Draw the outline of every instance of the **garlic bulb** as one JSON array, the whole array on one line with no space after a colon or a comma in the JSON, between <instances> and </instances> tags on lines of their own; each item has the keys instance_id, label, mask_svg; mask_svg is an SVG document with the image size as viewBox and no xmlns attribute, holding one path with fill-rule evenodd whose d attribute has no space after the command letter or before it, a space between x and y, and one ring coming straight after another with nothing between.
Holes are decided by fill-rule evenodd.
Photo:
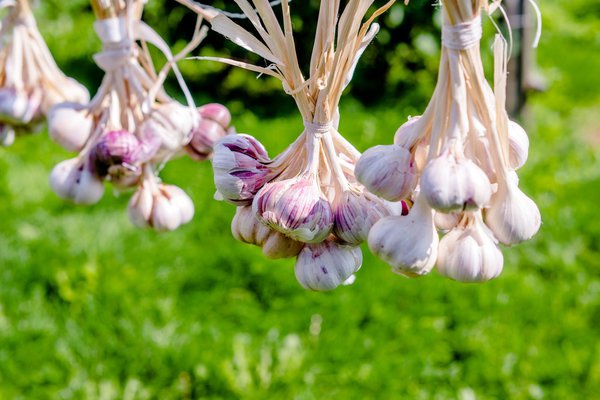
<instances>
[{"instance_id":1,"label":"garlic bulb","mask_svg":"<svg viewBox=\"0 0 600 400\"><path fill-rule=\"evenodd\" d=\"M333 233L345 243L353 245L358 245L367 240L368 234L372 226L383 217L389 216L390 212L382 200L367 192L357 192L348 190L342 194L340 199L336 200L333 205L334 221Z\"/></svg>"},{"instance_id":2,"label":"garlic bulb","mask_svg":"<svg viewBox=\"0 0 600 400\"><path fill-rule=\"evenodd\" d=\"M442 155L430 161L425 168L421 177L421 193L432 208L444 212L471 210L479 209L487 205L491 196L491 184L485 173L475 163L469 159L459 157L446 150Z\"/></svg>"},{"instance_id":3,"label":"garlic bulb","mask_svg":"<svg viewBox=\"0 0 600 400\"><path fill-rule=\"evenodd\" d=\"M156 184L146 179L130 200L128 207L128 214L130 219L133 224L139 227L151 227L158 231L171 231L186 223L190 222L194 214L194 206L192 201L186 193L176 186L172 185Z\"/></svg>"},{"instance_id":4,"label":"garlic bulb","mask_svg":"<svg viewBox=\"0 0 600 400\"><path fill-rule=\"evenodd\" d=\"M500 186L497 192L493 197L489 208L485 213L485 222L492 231L498 240L504 244L509 245L517 244L533 237L538 231L541 225L541 216L538 208L534 201L525 195L514 182L508 180L506 184Z\"/></svg>"},{"instance_id":5,"label":"garlic bulb","mask_svg":"<svg viewBox=\"0 0 600 400\"><path fill-rule=\"evenodd\" d=\"M332 230L334 221L333 213L329 202L325 199L313 177L300 177L266 184L257 194L252 204L253 210L260 222L296 240L308 243L322 242Z\"/></svg>"},{"instance_id":6,"label":"garlic bulb","mask_svg":"<svg viewBox=\"0 0 600 400\"><path fill-rule=\"evenodd\" d=\"M409 196L414 189L417 181L417 173L410 152L404 148L396 145L392 145L384 146L380 145L367 150L360 158L357 163L354 171L357 179L361 183L371 192L389 201L397 201Z\"/></svg>"},{"instance_id":7,"label":"garlic bulb","mask_svg":"<svg viewBox=\"0 0 600 400\"><path fill-rule=\"evenodd\" d=\"M416 131L422 127L417 122L421 120L421 116L416 116L408 119L408 121L401 125L397 130L394 136L394 144L402 147L407 148L411 147L415 137L418 137L420 132Z\"/></svg>"},{"instance_id":8,"label":"garlic bulb","mask_svg":"<svg viewBox=\"0 0 600 400\"><path fill-rule=\"evenodd\" d=\"M223 197L227 201L234 204L246 205L250 204L257 193L269 179L270 172L268 155L261 143L251 136L242 134L226 136L214 145L214 154L212 162L214 175L214 180L217 190Z\"/></svg>"},{"instance_id":9,"label":"garlic bulb","mask_svg":"<svg viewBox=\"0 0 600 400\"><path fill-rule=\"evenodd\" d=\"M514 170L521 168L527 160L529 147L529 139L527 134L523 128L517 123L513 121L509 121L508 126L509 152L509 166Z\"/></svg>"},{"instance_id":10,"label":"garlic bulb","mask_svg":"<svg viewBox=\"0 0 600 400\"><path fill-rule=\"evenodd\" d=\"M287 237L281 233L273 230L265 226L258 221L250 206L237 208L235 216L232 222L231 228L234 238L241 242L255 245L261 247L265 256L270 259L289 258L297 256L305 244Z\"/></svg>"},{"instance_id":11,"label":"garlic bulb","mask_svg":"<svg viewBox=\"0 0 600 400\"><path fill-rule=\"evenodd\" d=\"M443 237L439 245L437 265L438 271L443 275L455 280L463 282L482 282L490 280L501 274L503 267L503 256L489 231L478 217L466 226L456 227Z\"/></svg>"},{"instance_id":12,"label":"garlic bulb","mask_svg":"<svg viewBox=\"0 0 600 400\"><path fill-rule=\"evenodd\" d=\"M432 212L420 195L407 216L393 216L382 218L372 228L368 237L368 246L373 253L391 266L394 272L411 277L421 276L429 273L435 264L439 239L434 225Z\"/></svg>"},{"instance_id":13,"label":"garlic bulb","mask_svg":"<svg viewBox=\"0 0 600 400\"><path fill-rule=\"evenodd\" d=\"M436 228L442 231L448 231L454 228L459 222L461 218L461 214L455 213L444 213L437 211L434 214L434 221Z\"/></svg>"},{"instance_id":14,"label":"garlic bulb","mask_svg":"<svg viewBox=\"0 0 600 400\"><path fill-rule=\"evenodd\" d=\"M50 175L50 183L51 187L56 194L63 199L72 201L76 204L83 204L88 205L98 203L104 192L104 187L101 180L97 176L93 174L88 165L77 159L69 159L61 162L54 167Z\"/></svg>"},{"instance_id":15,"label":"garlic bulb","mask_svg":"<svg viewBox=\"0 0 600 400\"><path fill-rule=\"evenodd\" d=\"M226 135L231 119L231 115L226 107L222 105L214 103L205 105L198 109L201 119L197 127L193 130L191 139L189 143L186 147L186 150L191 157L198 161L204 161L212 155L214 145L220 139Z\"/></svg>"},{"instance_id":16,"label":"garlic bulb","mask_svg":"<svg viewBox=\"0 0 600 400\"><path fill-rule=\"evenodd\" d=\"M331 240L326 240L320 243L305 245L298 257L295 266L295 274L300 285L306 289L316 291L325 291L334 289L348 280L362 265L362 254L359 248L338 244Z\"/></svg>"},{"instance_id":17,"label":"garlic bulb","mask_svg":"<svg viewBox=\"0 0 600 400\"><path fill-rule=\"evenodd\" d=\"M69 151L76 152L81 151L92 134L93 124L93 120L92 116L88 114L86 109L81 105L74 103L60 103L51 108L48 113L48 126L50 137L65 149Z\"/></svg>"}]
</instances>

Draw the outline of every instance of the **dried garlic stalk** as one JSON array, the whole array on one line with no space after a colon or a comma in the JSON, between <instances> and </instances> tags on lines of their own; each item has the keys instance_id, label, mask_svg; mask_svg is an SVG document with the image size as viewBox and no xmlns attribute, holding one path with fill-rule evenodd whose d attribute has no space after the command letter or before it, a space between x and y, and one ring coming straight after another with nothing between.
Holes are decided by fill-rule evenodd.
<instances>
[{"instance_id":1,"label":"dried garlic stalk","mask_svg":"<svg viewBox=\"0 0 600 400\"><path fill-rule=\"evenodd\" d=\"M373 1L349 0L342 11L339 0L321 1L318 23L308 77L304 77L299 65L295 48L289 4L282 2L282 26L268 0L235 0L258 33L252 34L218 11L205 9L188 0L178 0L205 17L213 29L239 45L273 63L267 68L222 58L208 58L272 76L282 81L284 90L293 97L304 120L304 131L283 153L271 159L260 142L251 136L241 134L228 136L216 144L213 165L216 186L219 196L238 207L232 226L233 235L240 241L261 246L265 255L270 258L297 257L295 269L297 279L303 287L313 290L330 290L351 279L363 262L359 244L366 240L369 229L378 219L391 213L385 202L367 192L354 176L354 166L360 154L338 131L338 105L342 93L352 77L356 62L379 29L372 21L392 5L393 1L380 8L365 23L361 23Z\"/></svg>"},{"instance_id":2,"label":"dried garlic stalk","mask_svg":"<svg viewBox=\"0 0 600 400\"><path fill-rule=\"evenodd\" d=\"M75 101L84 102L89 100L89 94L84 87L72 79L65 76L57 66L38 29L32 12L27 0L6 1L0 1L0 9L7 8L7 14L0 23L0 145L9 146L14 142L16 134L24 134L34 130L43 117L54 104L65 101Z\"/></svg>"},{"instance_id":3,"label":"dried garlic stalk","mask_svg":"<svg viewBox=\"0 0 600 400\"><path fill-rule=\"evenodd\" d=\"M497 277L503 269L503 257L497 243L512 245L529 239L539 230L541 219L537 205L519 189L515 170L523 165L527 157L529 141L525 132L516 122L509 121L505 108L507 45L498 34L494 45L495 65L494 91L488 84L484 75L479 46L481 38L481 11L489 11L487 0L448 0L443 2L442 51L438 82L432 99L422 116L412 118L398 129L393 145L375 147L365 152L356 167L357 178L373 193L390 200L413 194L415 205L408 215L385 217L372 227L368 240L369 246L373 252L392 266L395 272L409 276L425 275L436 265L440 273L453 279L468 282L482 282ZM439 241L436 227L446 235Z\"/></svg>"},{"instance_id":4,"label":"dried garlic stalk","mask_svg":"<svg viewBox=\"0 0 600 400\"><path fill-rule=\"evenodd\" d=\"M198 20L193 39L178 56L173 56L167 45L157 33L140 20L145 1L135 0L126 2L94 0L92 4L98 18L94 27L103 44L103 50L94 56L95 62L106 74L96 95L89 104L63 103L56 106L49 113L49 131L52 138L69 151L79 152L78 157L58 163L50 175L51 186L59 196L79 204L93 204L100 200L104 191L103 179L109 181L118 189L138 187L128 206L130 219L135 225L159 230L172 230L192 219L195 207L188 195L178 187L161 183L157 175L161 167L172 157L186 150L196 159L206 159L210 154L213 142L225 135L231 117L224 106L212 104L197 109L175 63L200 44L204 37L207 29L200 29L201 19ZM162 85L171 68L175 73L189 105L182 105L167 95ZM169 60L160 72L155 71L147 47L148 42L157 47Z\"/></svg>"}]
</instances>

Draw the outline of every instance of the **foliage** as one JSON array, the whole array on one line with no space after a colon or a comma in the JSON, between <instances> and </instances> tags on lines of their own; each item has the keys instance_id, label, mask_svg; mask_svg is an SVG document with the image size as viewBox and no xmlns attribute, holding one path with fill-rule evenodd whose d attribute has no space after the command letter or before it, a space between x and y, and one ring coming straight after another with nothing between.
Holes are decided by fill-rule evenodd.
<instances>
[{"instance_id":1,"label":"foliage","mask_svg":"<svg viewBox=\"0 0 600 400\"><path fill-rule=\"evenodd\" d=\"M600 245L600 227L595 221L600 197L599 123L600 89L597 31L599 27L598 8L583 0L568 3L549 0L544 8L546 31L539 58L552 89L533 98L525 121L532 138L531 158L521 175L522 185L539 203L545 224L532 242L505 250L506 266L502 277L484 285L463 285L435 275L416 280L401 279L365 251L364 265L355 284L327 294L305 292L295 283L291 261L267 261L257 249L233 241L228 228L234 208L212 200L211 166L181 159L168 165L164 178L187 189L198 206L194 221L175 233L161 234L133 229L123 212L128 198L107 195L99 205L85 208L65 204L52 194L46 180L51 166L66 156L43 134L19 139L12 148L0 150L0 399L192 399L266 398L327 399L595 399L600 391ZM343 102L341 130L362 150L376 143L388 143L397 125L423 107L409 99L368 110L350 98ZM48 1L40 5L63 31L52 35L45 22L41 28L52 37L54 53L73 55L71 68L92 83L96 77L86 65L97 41L87 34L91 20L86 13L69 25L61 10L70 6L75 14L84 8L85 1ZM302 127L298 116L283 116L266 120L247 111L237 112L235 123L239 130L255 133L275 155ZM254 105L247 98L234 104Z\"/></svg>"}]
</instances>

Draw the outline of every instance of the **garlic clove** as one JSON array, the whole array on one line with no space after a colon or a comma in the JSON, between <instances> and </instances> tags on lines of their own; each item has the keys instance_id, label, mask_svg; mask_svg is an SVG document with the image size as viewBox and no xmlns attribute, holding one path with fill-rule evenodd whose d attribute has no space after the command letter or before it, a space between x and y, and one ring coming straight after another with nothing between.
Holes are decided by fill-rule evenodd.
<instances>
[{"instance_id":1,"label":"garlic clove","mask_svg":"<svg viewBox=\"0 0 600 400\"><path fill-rule=\"evenodd\" d=\"M503 268L503 255L493 238L491 234L478 218L469 226L465 228L459 227L453 229L441 239L439 246L437 264L438 271L443 275L455 280L463 282L484 282L499 276Z\"/></svg>"},{"instance_id":2,"label":"garlic clove","mask_svg":"<svg viewBox=\"0 0 600 400\"><path fill-rule=\"evenodd\" d=\"M508 126L509 152L509 166L515 170L520 168L527 162L529 146L529 139L527 134L523 128L517 123L513 121L509 121Z\"/></svg>"},{"instance_id":3,"label":"garlic clove","mask_svg":"<svg viewBox=\"0 0 600 400\"><path fill-rule=\"evenodd\" d=\"M369 149L361 156L356 165L355 170L356 179L366 187L371 193L390 201L397 201L410 196L416 185L417 181L417 174L412 157L410 152L404 148L396 145L380 145Z\"/></svg>"},{"instance_id":4,"label":"garlic clove","mask_svg":"<svg viewBox=\"0 0 600 400\"><path fill-rule=\"evenodd\" d=\"M485 222L500 242L507 245L517 244L533 237L538 231L541 225L541 216L538 208L534 201L524 194L512 180L508 179L506 184L500 186L498 190L493 197L489 208L485 213Z\"/></svg>"},{"instance_id":5,"label":"garlic clove","mask_svg":"<svg viewBox=\"0 0 600 400\"><path fill-rule=\"evenodd\" d=\"M420 185L422 194L430 206L439 211L446 212L470 210L474 210L482 208L488 204L491 196L491 184L485 172L472 161L465 158L459 158L449 152L445 151L438 157L431 160L426 166L421 177Z\"/></svg>"},{"instance_id":6,"label":"garlic clove","mask_svg":"<svg viewBox=\"0 0 600 400\"><path fill-rule=\"evenodd\" d=\"M74 103L60 103L50 109L48 113L48 126L50 137L57 143L68 151L77 152L81 151L91 135L93 127L93 118L88 114L86 109L82 106Z\"/></svg>"},{"instance_id":7,"label":"garlic clove","mask_svg":"<svg viewBox=\"0 0 600 400\"><path fill-rule=\"evenodd\" d=\"M392 270L396 273L411 277L421 276L430 272L434 265L436 259L439 240L433 221L432 211L420 195L408 215L404 216L391 216L380 219L371 229L368 238L368 244L371 251L378 257L392 266Z\"/></svg>"},{"instance_id":8,"label":"garlic clove","mask_svg":"<svg viewBox=\"0 0 600 400\"><path fill-rule=\"evenodd\" d=\"M83 204L88 205L96 203L100 200L104 192L104 186L101 180L91 172L88 166L83 164L79 159L70 159L61 162L54 167L50 175L50 183L51 187L56 194L63 199L72 201L76 204Z\"/></svg>"},{"instance_id":9,"label":"garlic clove","mask_svg":"<svg viewBox=\"0 0 600 400\"><path fill-rule=\"evenodd\" d=\"M381 218L390 215L390 212L382 200L367 192L361 193L348 190L342 193L341 198L336 200L333 205L334 221L333 233L344 242L351 245L358 245L366 240L370 229Z\"/></svg>"},{"instance_id":10,"label":"garlic clove","mask_svg":"<svg viewBox=\"0 0 600 400\"><path fill-rule=\"evenodd\" d=\"M293 239L308 243L322 242L332 230L334 221L333 213L330 205L313 177L300 177L268 183L259 191L253 201L252 206L258 220L265 225L274 229Z\"/></svg>"},{"instance_id":11,"label":"garlic clove","mask_svg":"<svg viewBox=\"0 0 600 400\"><path fill-rule=\"evenodd\" d=\"M150 222L152 215L152 210L154 201L153 198L152 190L145 186L140 186L131 198L128 204L128 216L133 225L142 228L150 227Z\"/></svg>"},{"instance_id":12,"label":"garlic clove","mask_svg":"<svg viewBox=\"0 0 600 400\"><path fill-rule=\"evenodd\" d=\"M270 162L266 151L260 142L251 136L240 134L226 136L215 144L212 162L215 186L225 201L238 205L249 205L257 193L269 179L271 171L266 164Z\"/></svg>"},{"instance_id":13,"label":"garlic clove","mask_svg":"<svg viewBox=\"0 0 600 400\"><path fill-rule=\"evenodd\" d=\"M362 254L360 248L338 244L331 240L326 240L320 243L305 245L298 255L295 267L295 274L300 285L306 289L316 291L325 291L334 289L348 280L354 273L360 269L362 262Z\"/></svg>"}]
</instances>

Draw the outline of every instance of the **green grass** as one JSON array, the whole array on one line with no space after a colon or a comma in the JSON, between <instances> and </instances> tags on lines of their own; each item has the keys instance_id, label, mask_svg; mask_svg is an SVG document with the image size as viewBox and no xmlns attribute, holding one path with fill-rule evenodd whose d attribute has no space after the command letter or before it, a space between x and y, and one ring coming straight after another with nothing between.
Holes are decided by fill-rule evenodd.
<instances>
[{"instance_id":1,"label":"green grass","mask_svg":"<svg viewBox=\"0 0 600 400\"><path fill-rule=\"evenodd\" d=\"M435 274L418 280L401 279L365 250L365 261L355 284L329 293L307 293L295 282L292 260L274 261L265 260L258 249L235 242L228 230L234 207L214 200L210 165L179 159L169 164L163 174L165 181L182 186L193 198L198 211L192 223L173 233L158 234L133 228L124 214L129 195L114 197L108 192L100 204L86 208L67 205L51 194L46 176L54 164L67 156L44 135L20 138L12 148L0 149L0 399L293 399L600 399L600 225L597 220L600 197L600 163L597 150L586 142L598 130L600 97L598 42L591 27L598 27L598 20L589 18L577 25L554 3L547 4L548 32L540 50L540 64L553 83L550 92L533 97L526 123L532 139L530 160L520 175L522 187L539 203L545 225L533 241L505 250L505 270L499 278L484 285L463 285ZM420 107L393 106L368 111L350 101L344 102L341 130L362 150L375 143L389 143L396 127ZM237 130L256 134L275 155L301 128L297 115L260 121L248 112L236 116ZM578 11L585 2L577 1L570 10ZM584 61L592 68L580 72Z\"/></svg>"}]
</instances>

